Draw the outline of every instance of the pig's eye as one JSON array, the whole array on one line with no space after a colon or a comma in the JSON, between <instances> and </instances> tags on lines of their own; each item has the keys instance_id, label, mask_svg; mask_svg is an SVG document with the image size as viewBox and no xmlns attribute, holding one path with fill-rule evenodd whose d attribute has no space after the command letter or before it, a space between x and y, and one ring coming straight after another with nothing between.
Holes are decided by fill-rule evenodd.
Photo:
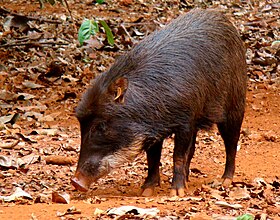
<instances>
[{"instance_id":1,"label":"pig's eye","mask_svg":"<svg viewBox=\"0 0 280 220\"><path fill-rule=\"evenodd\" d=\"M96 127L96 130L100 132L104 132L106 130L106 126L105 122L103 122L99 123Z\"/></svg>"}]
</instances>

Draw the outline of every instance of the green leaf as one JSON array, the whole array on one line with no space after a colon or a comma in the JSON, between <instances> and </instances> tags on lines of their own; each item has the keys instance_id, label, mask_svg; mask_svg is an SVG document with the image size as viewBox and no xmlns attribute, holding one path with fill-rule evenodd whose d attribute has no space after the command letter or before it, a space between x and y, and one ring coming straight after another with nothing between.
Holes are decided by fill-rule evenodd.
<instances>
[{"instance_id":1,"label":"green leaf","mask_svg":"<svg viewBox=\"0 0 280 220\"><path fill-rule=\"evenodd\" d=\"M105 0L96 0L96 3L101 4L105 2Z\"/></svg>"},{"instance_id":2,"label":"green leaf","mask_svg":"<svg viewBox=\"0 0 280 220\"><path fill-rule=\"evenodd\" d=\"M98 24L93 20L86 19L82 24L79 29L78 34L78 39L80 43L80 45L83 45L84 41L89 39L91 35L95 35L99 30Z\"/></svg>"},{"instance_id":3,"label":"green leaf","mask_svg":"<svg viewBox=\"0 0 280 220\"><path fill-rule=\"evenodd\" d=\"M52 5L56 4L55 3L55 0L46 0Z\"/></svg>"},{"instance_id":4,"label":"green leaf","mask_svg":"<svg viewBox=\"0 0 280 220\"><path fill-rule=\"evenodd\" d=\"M40 8L41 9L45 8L44 7L44 3L43 0L39 0Z\"/></svg>"},{"instance_id":5,"label":"green leaf","mask_svg":"<svg viewBox=\"0 0 280 220\"><path fill-rule=\"evenodd\" d=\"M249 214L245 214L236 218L238 219L236 220L254 220L254 216L253 216Z\"/></svg>"},{"instance_id":6,"label":"green leaf","mask_svg":"<svg viewBox=\"0 0 280 220\"><path fill-rule=\"evenodd\" d=\"M81 60L86 63L90 63L92 61L88 58L85 58Z\"/></svg>"},{"instance_id":7,"label":"green leaf","mask_svg":"<svg viewBox=\"0 0 280 220\"><path fill-rule=\"evenodd\" d=\"M105 31L107 38L108 43L112 46L114 45L114 37L112 33L110 28L104 20L101 20L99 21L101 25L102 25L105 30Z\"/></svg>"}]
</instances>

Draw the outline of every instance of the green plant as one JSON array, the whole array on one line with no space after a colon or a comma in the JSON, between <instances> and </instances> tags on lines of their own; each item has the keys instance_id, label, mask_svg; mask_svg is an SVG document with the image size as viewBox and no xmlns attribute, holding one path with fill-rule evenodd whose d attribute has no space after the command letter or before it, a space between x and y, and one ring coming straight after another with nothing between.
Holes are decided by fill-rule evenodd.
<instances>
[{"instance_id":1,"label":"green plant","mask_svg":"<svg viewBox=\"0 0 280 220\"><path fill-rule=\"evenodd\" d=\"M78 32L78 38L80 45L83 45L84 41L89 39L91 35L97 35L95 34L99 32L99 27L98 23L102 25L103 29L104 28L108 43L112 46L114 45L114 38L110 28L104 20L96 20L85 19L83 23L81 25Z\"/></svg>"},{"instance_id":2,"label":"green plant","mask_svg":"<svg viewBox=\"0 0 280 220\"><path fill-rule=\"evenodd\" d=\"M44 6L44 2L47 2L51 4L52 5L53 5L57 2L61 2L59 3L64 4L63 0L38 0L41 8L45 7Z\"/></svg>"},{"instance_id":3,"label":"green plant","mask_svg":"<svg viewBox=\"0 0 280 220\"><path fill-rule=\"evenodd\" d=\"M105 2L105 0L96 0L96 3L101 4Z\"/></svg>"},{"instance_id":4,"label":"green plant","mask_svg":"<svg viewBox=\"0 0 280 220\"><path fill-rule=\"evenodd\" d=\"M254 220L254 216L253 216L249 214L245 214L236 218L238 219L236 220Z\"/></svg>"}]
</instances>

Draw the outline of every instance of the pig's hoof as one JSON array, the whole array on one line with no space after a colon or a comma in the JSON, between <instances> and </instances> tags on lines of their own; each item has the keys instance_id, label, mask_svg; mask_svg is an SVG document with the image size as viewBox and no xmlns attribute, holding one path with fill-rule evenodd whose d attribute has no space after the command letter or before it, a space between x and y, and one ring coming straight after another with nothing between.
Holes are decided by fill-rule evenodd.
<instances>
[{"instance_id":1,"label":"pig's hoof","mask_svg":"<svg viewBox=\"0 0 280 220\"><path fill-rule=\"evenodd\" d=\"M181 188L177 189L171 189L170 194L171 197L177 196L182 197L186 196L185 195L185 189L184 188Z\"/></svg>"},{"instance_id":2,"label":"pig's hoof","mask_svg":"<svg viewBox=\"0 0 280 220\"><path fill-rule=\"evenodd\" d=\"M232 185L232 179L228 178L224 178L226 179L223 179L222 184L223 187L228 188Z\"/></svg>"},{"instance_id":3,"label":"pig's hoof","mask_svg":"<svg viewBox=\"0 0 280 220\"><path fill-rule=\"evenodd\" d=\"M154 187L147 187L149 188L145 188L142 192L141 195L145 197L149 197L154 195Z\"/></svg>"}]
</instances>

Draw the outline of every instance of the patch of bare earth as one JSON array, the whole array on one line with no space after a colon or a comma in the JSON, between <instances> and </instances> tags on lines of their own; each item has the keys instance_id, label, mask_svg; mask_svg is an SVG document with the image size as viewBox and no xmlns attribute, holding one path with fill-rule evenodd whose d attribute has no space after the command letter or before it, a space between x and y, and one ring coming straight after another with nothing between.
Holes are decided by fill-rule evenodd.
<instances>
[{"instance_id":1,"label":"patch of bare earth","mask_svg":"<svg viewBox=\"0 0 280 220\"><path fill-rule=\"evenodd\" d=\"M100 17L105 19L115 32L115 48L109 48L103 34L97 39L103 46L96 48L92 46L79 47L75 27L72 23L66 8L59 4L52 7L46 3L44 9L40 10L37 1L24 1L17 3L13 1L5 0L0 5L17 14L60 21L56 24L30 19L27 30L10 26L10 30L4 29L7 17L13 15L0 10L1 25L0 30L0 119L7 123L0 123L0 219L97 219L118 218L113 215L107 216L106 209L130 205L142 208L156 208L160 211L151 219L223 219L227 217L233 219L247 213L252 215L257 219L280 219L280 100L279 59L280 55L279 36L279 12L280 6L278 1L255 1L250 4L244 1L136 1L132 0L108 1L101 5L95 5L93 1L68 1L75 21L75 25L79 26L84 17ZM201 131L198 135L195 154L191 164L191 173L187 194L184 198L169 197L170 184L172 177L172 164L173 138L166 139L161 162L161 186L157 188L154 197L140 197L141 187L147 174L146 165L146 155L142 154L134 161L114 171L91 186L91 190L86 194L78 192L71 186L70 179L74 174L78 158L80 138L79 124L74 115L74 109L91 78L105 70L113 63L115 57L127 50L146 35L178 15L195 7L208 7L221 9L231 16L247 47L248 77L249 75L246 112L242 129L236 163L236 170L233 185L226 189L220 186L219 182L225 166L225 152L222 140L215 127L210 131ZM15 190L20 188L28 195L11 198ZM132 214L123 214L120 219L140 219L146 217L137 217ZM54 193L64 193L68 195L53 201ZM58 200L63 202L68 204L57 204Z\"/></svg>"}]
</instances>

